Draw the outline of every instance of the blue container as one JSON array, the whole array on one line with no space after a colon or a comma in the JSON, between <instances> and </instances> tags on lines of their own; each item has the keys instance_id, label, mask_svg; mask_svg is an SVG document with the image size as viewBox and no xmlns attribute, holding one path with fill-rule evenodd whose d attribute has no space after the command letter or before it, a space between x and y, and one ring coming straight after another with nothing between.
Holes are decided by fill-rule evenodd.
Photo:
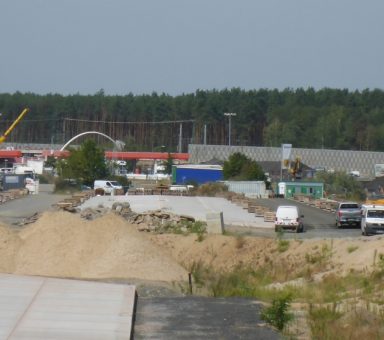
<instances>
[{"instance_id":1,"label":"blue container","mask_svg":"<svg viewBox=\"0 0 384 340\"><path fill-rule=\"evenodd\" d=\"M221 181L223 177L222 167L176 167L175 175L173 179L174 184L188 184L194 182L198 184L203 184L208 182L212 182Z\"/></svg>"}]
</instances>

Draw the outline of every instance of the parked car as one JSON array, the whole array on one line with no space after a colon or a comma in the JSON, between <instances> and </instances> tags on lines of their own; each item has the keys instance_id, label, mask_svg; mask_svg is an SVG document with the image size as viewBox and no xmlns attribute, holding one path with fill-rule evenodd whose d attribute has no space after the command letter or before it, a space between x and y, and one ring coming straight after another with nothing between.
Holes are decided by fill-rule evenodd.
<instances>
[{"instance_id":1,"label":"parked car","mask_svg":"<svg viewBox=\"0 0 384 340\"><path fill-rule=\"evenodd\" d=\"M340 202L337 209L335 219L336 217L336 226L337 228L341 228L344 226L360 226L361 220L361 208L359 204L355 202Z\"/></svg>"},{"instance_id":2,"label":"parked car","mask_svg":"<svg viewBox=\"0 0 384 340\"><path fill-rule=\"evenodd\" d=\"M304 215L300 215L299 210L297 206L279 206L276 211L275 224L275 231L277 232L286 229L292 230L298 233L304 231L303 221Z\"/></svg>"},{"instance_id":3,"label":"parked car","mask_svg":"<svg viewBox=\"0 0 384 340\"><path fill-rule=\"evenodd\" d=\"M367 236L371 234L384 234L384 206L372 205L363 205L361 211L361 225L362 235Z\"/></svg>"}]
</instances>

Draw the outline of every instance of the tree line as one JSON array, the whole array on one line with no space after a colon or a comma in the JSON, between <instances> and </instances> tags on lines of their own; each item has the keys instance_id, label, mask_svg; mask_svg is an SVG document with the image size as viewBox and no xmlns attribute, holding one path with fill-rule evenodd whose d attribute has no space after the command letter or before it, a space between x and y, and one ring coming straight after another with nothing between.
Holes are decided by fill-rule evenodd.
<instances>
[{"instance_id":1,"label":"tree line","mask_svg":"<svg viewBox=\"0 0 384 340\"><path fill-rule=\"evenodd\" d=\"M229 126L229 118L223 113L234 112L236 116L231 117L231 145L267 146L279 146L283 143L291 143L295 147L358 150L384 151L384 91L379 89L358 91L325 88L318 90L308 88L278 90L274 89L242 90L238 88L219 90L198 90L192 93L175 96L155 93L140 95L106 95L102 89L93 95L83 95L77 94L65 96L59 94L7 93L0 94L0 130L3 134L25 106L32 109L6 140L15 143L45 143L62 144L77 134L92 130L104 133L116 140L121 140L126 143L125 150L159 151L165 149L171 152L179 151L186 152L189 143L228 144Z\"/></svg>"}]
</instances>

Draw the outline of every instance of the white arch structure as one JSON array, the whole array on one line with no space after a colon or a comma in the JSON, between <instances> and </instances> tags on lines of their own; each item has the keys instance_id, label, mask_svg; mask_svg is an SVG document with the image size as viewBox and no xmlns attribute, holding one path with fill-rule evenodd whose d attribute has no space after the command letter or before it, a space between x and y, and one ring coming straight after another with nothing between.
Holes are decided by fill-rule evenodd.
<instances>
[{"instance_id":1,"label":"white arch structure","mask_svg":"<svg viewBox=\"0 0 384 340\"><path fill-rule=\"evenodd\" d=\"M102 136L108 139L114 143L116 147L119 147L118 143L109 136L100 132L94 131L88 131L79 134L70 139L60 150L61 151L65 150L65 149L71 142L80 137L84 135L91 134L97 134Z\"/></svg>"}]
</instances>

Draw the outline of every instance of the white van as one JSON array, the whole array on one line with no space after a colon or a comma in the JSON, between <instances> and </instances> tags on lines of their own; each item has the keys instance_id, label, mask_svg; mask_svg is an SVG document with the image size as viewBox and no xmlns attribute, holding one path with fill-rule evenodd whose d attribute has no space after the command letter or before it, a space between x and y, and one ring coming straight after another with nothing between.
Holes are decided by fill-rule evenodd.
<instances>
[{"instance_id":1,"label":"white van","mask_svg":"<svg viewBox=\"0 0 384 340\"><path fill-rule=\"evenodd\" d=\"M279 182L278 185L278 197L280 197L284 198L285 196L286 187L286 183L284 182Z\"/></svg>"},{"instance_id":2,"label":"white van","mask_svg":"<svg viewBox=\"0 0 384 340\"><path fill-rule=\"evenodd\" d=\"M305 216L299 214L299 210L297 206L279 206L276 211L275 224L275 230L276 232L280 231L284 229L294 230L298 233L303 232L304 228L302 218Z\"/></svg>"},{"instance_id":3,"label":"white van","mask_svg":"<svg viewBox=\"0 0 384 340\"><path fill-rule=\"evenodd\" d=\"M363 205L361 211L361 225L362 235L367 236L371 234L384 234L384 206L376 205Z\"/></svg>"},{"instance_id":4,"label":"white van","mask_svg":"<svg viewBox=\"0 0 384 340\"><path fill-rule=\"evenodd\" d=\"M118 182L117 181L105 180L95 180L94 185L94 190L99 189L103 189L105 194L109 195L114 194L116 188L117 189L123 189L122 185Z\"/></svg>"}]
</instances>

